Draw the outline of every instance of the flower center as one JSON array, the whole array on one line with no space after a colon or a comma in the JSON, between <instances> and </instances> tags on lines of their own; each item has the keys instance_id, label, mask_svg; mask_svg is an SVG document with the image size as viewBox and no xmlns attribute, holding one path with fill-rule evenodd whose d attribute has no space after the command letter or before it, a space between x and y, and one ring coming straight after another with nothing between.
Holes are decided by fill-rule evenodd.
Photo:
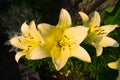
<instances>
[{"instance_id":1,"label":"flower center","mask_svg":"<svg viewBox=\"0 0 120 80\"><path fill-rule=\"evenodd\" d=\"M100 42L98 41L102 41L101 40L106 34L103 28L99 26L94 26L94 28L90 28L87 38L85 40L86 43L91 44L95 44Z\"/></svg>"},{"instance_id":2,"label":"flower center","mask_svg":"<svg viewBox=\"0 0 120 80\"><path fill-rule=\"evenodd\" d=\"M93 30L90 31L97 35L101 35L101 36L107 33L104 32L105 30L99 26L94 26Z\"/></svg>"},{"instance_id":3,"label":"flower center","mask_svg":"<svg viewBox=\"0 0 120 80\"><path fill-rule=\"evenodd\" d=\"M72 43L70 38L65 35L62 37L62 40L58 42L57 46L61 48L62 47L66 47L64 46L71 47Z\"/></svg>"},{"instance_id":4,"label":"flower center","mask_svg":"<svg viewBox=\"0 0 120 80\"><path fill-rule=\"evenodd\" d=\"M35 48L35 47L41 43L41 42L35 40L34 37L33 37L29 34L27 35L23 35L24 38L23 45L24 43L27 47L28 48L24 50L30 52Z\"/></svg>"}]
</instances>

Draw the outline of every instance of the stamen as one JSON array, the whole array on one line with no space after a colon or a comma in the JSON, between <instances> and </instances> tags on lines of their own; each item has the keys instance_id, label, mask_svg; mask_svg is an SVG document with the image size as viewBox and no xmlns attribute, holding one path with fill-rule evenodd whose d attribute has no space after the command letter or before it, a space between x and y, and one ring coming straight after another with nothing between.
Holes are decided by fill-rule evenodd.
<instances>
[{"instance_id":1,"label":"stamen","mask_svg":"<svg viewBox=\"0 0 120 80\"><path fill-rule=\"evenodd\" d=\"M94 26L94 28L98 28L100 26Z\"/></svg>"},{"instance_id":2,"label":"stamen","mask_svg":"<svg viewBox=\"0 0 120 80\"><path fill-rule=\"evenodd\" d=\"M30 39L34 39L30 34L30 32L28 35Z\"/></svg>"},{"instance_id":3,"label":"stamen","mask_svg":"<svg viewBox=\"0 0 120 80\"><path fill-rule=\"evenodd\" d=\"M31 50L30 49L30 47L28 47L27 51Z\"/></svg>"},{"instance_id":4,"label":"stamen","mask_svg":"<svg viewBox=\"0 0 120 80\"><path fill-rule=\"evenodd\" d=\"M102 31L105 31L103 28Z\"/></svg>"},{"instance_id":5,"label":"stamen","mask_svg":"<svg viewBox=\"0 0 120 80\"><path fill-rule=\"evenodd\" d=\"M22 41L19 39L18 40L21 44Z\"/></svg>"},{"instance_id":6,"label":"stamen","mask_svg":"<svg viewBox=\"0 0 120 80\"><path fill-rule=\"evenodd\" d=\"M27 47L31 47L33 46L29 46Z\"/></svg>"},{"instance_id":7,"label":"stamen","mask_svg":"<svg viewBox=\"0 0 120 80\"><path fill-rule=\"evenodd\" d=\"M67 46L70 47L71 47L71 45Z\"/></svg>"},{"instance_id":8,"label":"stamen","mask_svg":"<svg viewBox=\"0 0 120 80\"><path fill-rule=\"evenodd\" d=\"M102 32L98 32L97 35L100 35L101 33Z\"/></svg>"},{"instance_id":9,"label":"stamen","mask_svg":"<svg viewBox=\"0 0 120 80\"><path fill-rule=\"evenodd\" d=\"M27 35L31 36L30 33Z\"/></svg>"},{"instance_id":10,"label":"stamen","mask_svg":"<svg viewBox=\"0 0 120 80\"><path fill-rule=\"evenodd\" d=\"M57 44L58 47L62 47L60 43L60 40Z\"/></svg>"},{"instance_id":11,"label":"stamen","mask_svg":"<svg viewBox=\"0 0 120 80\"><path fill-rule=\"evenodd\" d=\"M68 38L66 37L68 36L64 35L65 38Z\"/></svg>"},{"instance_id":12,"label":"stamen","mask_svg":"<svg viewBox=\"0 0 120 80\"><path fill-rule=\"evenodd\" d=\"M107 34L105 32L101 32L101 35Z\"/></svg>"},{"instance_id":13,"label":"stamen","mask_svg":"<svg viewBox=\"0 0 120 80\"><path fill-rule=\"evenodd\" d=\"M63 48L63 52L65 49L66 48Z\"/></svg>"},{"instance_id":14,"label":"stamen","mask_svg":"<svg viewBox=\"0 0 120 80\"><path fill-rule=\"evenodd\" d=\"M101 35L105 34L104 29L100 27L96 27L97 29L95 31L96 36L97 35Z\"/></svg>"}]
</instances>

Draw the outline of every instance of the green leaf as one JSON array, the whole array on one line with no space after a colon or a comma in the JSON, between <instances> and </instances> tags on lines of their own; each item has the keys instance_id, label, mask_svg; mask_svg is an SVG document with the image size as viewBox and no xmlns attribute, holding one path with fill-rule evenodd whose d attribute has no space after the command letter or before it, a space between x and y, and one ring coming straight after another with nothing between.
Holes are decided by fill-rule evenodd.
<instances>
[{"instance_id":1,"label":"green leaf","mask_svg":"<svg viewBox=\"0 0 120 80\"><path fill-rule=\"evenodd\" d=\"M119 0L115 6L116 7L112 10L113 9L106 9L106 10L103 17L103 23L106 24L119 24L120 26L120 0Z\"/></svg>"}]
</instances>

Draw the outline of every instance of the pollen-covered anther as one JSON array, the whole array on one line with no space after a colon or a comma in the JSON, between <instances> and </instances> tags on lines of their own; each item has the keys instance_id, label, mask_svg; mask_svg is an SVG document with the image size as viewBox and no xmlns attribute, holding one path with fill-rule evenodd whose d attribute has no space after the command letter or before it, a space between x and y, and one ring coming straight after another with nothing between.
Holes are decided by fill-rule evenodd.
<instances>
[{"instance_id":1,"label":"pollen-covered anther","mask_svg":"<svg viewBox=\"0 0 120 80\"><path fill-rule=\"evenodd\" d=\"M63 49L62 47L63 51L65 50L64 46Z\"/></svg>"},{"instance_id":2,"label":"pollen-covered anther","mask_svg":"<svg viewBox=\"0 0 120 80\"><path fill-rule=\"evenodd\" d=\"M57 45L60 49L62 46L60 42L60 40L57 44ZM64 45L63 44L63 46L64 46Z\"/></svg>"},{"instance_id":3,"label":"pollen-covered anther","mask_svg":"<svg viewBox=\"0 0 120 80\"><path fill-rule=\"evenodd\" d=\"M71 45L68 45L68 47L71 47Z\"/></svg>"}]
</instances>

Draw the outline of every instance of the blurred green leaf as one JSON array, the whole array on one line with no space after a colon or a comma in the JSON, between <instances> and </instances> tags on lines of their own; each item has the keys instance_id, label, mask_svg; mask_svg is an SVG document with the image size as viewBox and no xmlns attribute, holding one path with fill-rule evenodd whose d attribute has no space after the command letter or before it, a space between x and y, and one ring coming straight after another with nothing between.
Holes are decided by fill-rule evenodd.
<instances>
[{"instance_id":1,"label":"blurred green leaf","mask_svg":"<svg viewBox=\"0 0 120 80\"><path fill-rule=\"evenodd\" d=\"M103 21L104 24L119 24L120 26L120 0L119 0L115 6L114 8L114 6L110 8L106 9L104 14Z\"/></svg>"},{"instance_id":2,"label":"blurred green leaf","mask_svg":"<svg viewBox=\"0 0 120 80\"><path fill-rule=\"evenodd\" d=\"M114 6L107 8L105 11L110 13L114 10L115 6L114 4Z\"/></svg>"}]
</instances>

